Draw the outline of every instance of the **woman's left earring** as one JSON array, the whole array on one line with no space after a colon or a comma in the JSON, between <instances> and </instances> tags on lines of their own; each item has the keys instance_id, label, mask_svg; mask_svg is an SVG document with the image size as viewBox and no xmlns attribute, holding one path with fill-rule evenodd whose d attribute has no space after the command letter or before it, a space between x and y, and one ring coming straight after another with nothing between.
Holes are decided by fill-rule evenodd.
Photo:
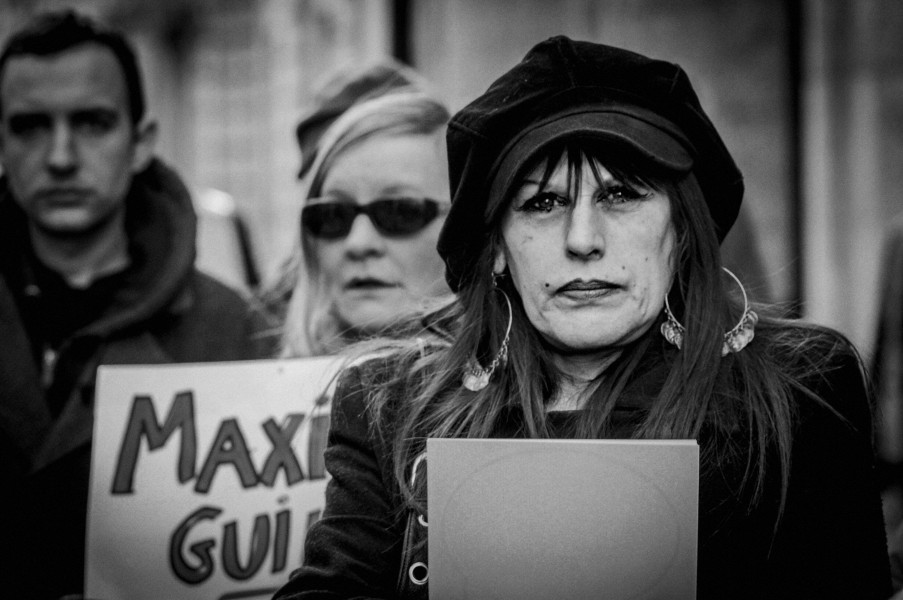
<instances>
[{"instance_id":1,"label":"woman's left earring","mask_svg":"<svg viewBox=\"0 0 903 600\"><path fill-rule=\"evenodd\" d=\"M508 321L505 335L498 352L488 367L484 369L475 357L471 357L462 379L463 386L470 391L477 392L487 387L491 377L498 366L506 361L513 319L513 313L510 300L506 292L497 285L498 274L493 273L493 288L501 293L506 302L508 311Z\"/></svg>"},{"instance_id":2,"label":"woman's left earring","mask_svg":"<svg viewBox=\"0 0 903 600\"><path fill-rule=\"evenodd\" d=\"M744 312L739 322L730 330L723 335L722 356L739 352L749 344L754 337L754 331L758 321L758 315L750 308L748 298L744 287L736 275L726 268L722 268L738 285L743 295L744 303ZM664 301L665 305L664 309L667 319L661 326L660 330L664 338L673 345L681 349L686 328L676 319L670 308L667 293Z\"/></svg>"}]
</instances>

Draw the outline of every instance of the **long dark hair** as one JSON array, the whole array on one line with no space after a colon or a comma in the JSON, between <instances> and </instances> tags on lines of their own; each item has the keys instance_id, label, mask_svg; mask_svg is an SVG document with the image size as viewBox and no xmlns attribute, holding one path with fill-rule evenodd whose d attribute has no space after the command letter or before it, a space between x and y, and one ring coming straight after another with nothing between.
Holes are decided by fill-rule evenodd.
<instances>
[{"instance_id":1,"label":"long dark hair","mask_svg":"<svg viewBox=\"0 0 903 600\"><path fill-rule=\"evenodd\" d=\"M717 237L699 185L692 174L677 179L653 175L637 178L637 166L580 142L549 148L532 165L546 163L543 188L561 157L566 155L570 180L579 182L583 168L591 168L599 179L598 164L602 164L620 181L652 187L668 195L676 237L676 275L669 297L671 307L687 329L681 350L668 346L658 332L662 317L640 338L624 347L618 359L599 377L570 435L580 438L608 437L612 429L612 412L618 402L640 390L653 396L648 413L631 434L635 439L697 439L705 429L713 442L701 448L701 470L717 469L724 460L745 464L741 487L752 509L766 488L766 465L776 465L780 491L780 515L788 487L794 410L793 395L798 389L813 397L805 383L823 370L845 341L814 326L793 325L783 318L762 313L755 340L741 352L721 357L724 336L743 316L744 303L725 289ZM473 274L458 293L457 300L434 315L450 325L452 336L425 338L397 353L395 383L373 392L370 400L377 427L392 436L396 483L410 506L425 513L424 477L417 478L415 488L409 483L414 463L429 437L490 437L514 415L521 435L535 439L553 436L546 406L559 384L560 376L543 341L531 324L510 281L500 283L511 299L513 315L507 365L500 367L487 388L474 392L461 387L462 375L473 357L486 366L501 347L508 319L508 306L492 284L493 257L502 242L498 227L513 190L491 200L485 215L492 231ZM654 370L662 376L650 392L646 376ZM811 348L813 343L822 345L818 352L796 352L802 347Z\"/></svg>"}]
</instances>

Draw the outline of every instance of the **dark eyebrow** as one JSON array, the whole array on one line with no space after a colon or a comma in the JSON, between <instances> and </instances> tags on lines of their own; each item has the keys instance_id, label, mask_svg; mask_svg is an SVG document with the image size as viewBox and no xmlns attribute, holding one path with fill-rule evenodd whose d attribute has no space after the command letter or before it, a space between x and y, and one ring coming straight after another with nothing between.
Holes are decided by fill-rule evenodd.
<instances>
[{"instance_id":1,"label":"dark eyebrow","mask_svg":"<svg viewBox=\"0 0 903 600\"><path fill-rule=\"evenodd\" d=\"M74 119L93 118L99 118L117 120L120 118L120 114L117 110L106 107L91 107L76 110L70 113L70 118Z\"/></svg>"},{"instance_id":2,"label":"dark eyebrow","mask_svg":"<svg viewBox=\"0 0 903 600\"><path fill-rule=\"evenodd\" d=\"M9 112L8 117L10 120L15 119L27 119L46 118L50 118L50 116L47 112L43 111L22 111L20 112Z\"/></svg>"},{"instance_id":3,"label":"dark eyebrow","mask_svg":"<svg viewBox=\"0 0 903 600\"><path fill-rule=\"evenodd\" d=\"M12 113L7 117L11 130L15 133L21 133L24 128L31 128L41 126L49 126L52 120L49 114L43 112L36 111L32 112L22 112Z\"/></svg>"}]
</instances>

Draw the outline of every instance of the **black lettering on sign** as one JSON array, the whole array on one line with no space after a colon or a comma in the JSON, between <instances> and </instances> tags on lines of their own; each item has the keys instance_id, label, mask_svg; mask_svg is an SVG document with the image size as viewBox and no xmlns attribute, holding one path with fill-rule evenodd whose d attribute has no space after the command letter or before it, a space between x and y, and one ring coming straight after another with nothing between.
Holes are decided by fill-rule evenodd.
<instances>
[{"instance_id":1,"label":"black lettering on sign","mask_svg":"<svg viewBox=\"0 0 903 600\"><path fill-rule=\"evenodd\" d=\"M279 511L276 515L276 534L274 540L274 557L272 569L272 573L277 573L285 570L286 566L291 525L291 511L287 509Z\"/></svg>"},{"instance_id":2,"label":"black lettering on sign","mask_svg":"<svg viewBox=\"0 0 903 600\"><path fill-rule=\"evenodd\" d=\"M284 471L287 485L291 486L305 480L305 473L291 444L305 419L304 413L289 413L281 426L271 417L261 424L272 448L258 474L252 459L252 454L237 418L226 419L221 422L199 473L196 475L198 445L193 392L187 391L176 394L162 425L158 418L153 398L146 395L136 395L133 399L131 410L118 454L112 487L112 494L133 494L135 476L142 447L142 440L146 440L148 450L152 452L163 447L178 429L181 434L177 474L179 483L184 484L197 476L194 489L199 493L208 493L221 466L231 465L235 470L244 489L249 489L261 483L268 487L274 487L279 472ZM308 479L321 479L326 476L323 460L328 430L329 416L316 416L311 420L308 444Z\"/></svg>"},{"instance_id":3,"label":"black lettering on sign","mask_svg":"<svg viewBox=\"0 0 903 600\"><path fill-rule=\"evenodd\" d=\"M193 512L181 522L171 537L169 557L173 573L182 581L188 584L200 584L213 574L215 565L212 556L212 551L216 543L214 539L207 539L192 544L189 548L190 552L197 560L198 564L193 566L186 558L183 549L186 538L193 527L200 521L215 519L223 510L209 506L203 506Z\"/></svg>"},{"instance_id":4,"label":"black lettering on sign","mask_svg":"<svg viewBox=\"0 0 903 600\"><path fill-rule=\"evenodd\" d=\"M236 419L232 418L221 422L214 441L196 482L195 491L199 493L208 493L215 474L221 465L231 464L238 473L242 486L246 489L252 488L257 484L258 480L245 439Z\"/></svg>"},{"instance_id":5,"label":"black lettering on sign","mask_svg":"<svg viewBox=\"0 0 903 600\"><path fill-rule=\"evenodd\" d=\"M272 547L273 558L272 574L286 570L289 542L291 538L291 509L284 509L277 512L271 522L271 517L264 513L254 516L250 547L246 553L238 551L239 525L235 519L222 524L222 536L219 553L223 571L231 580L244 581L255 576L261 569ZM186 546L188 538L193 528L203 521L214 520L222 514L223 509L211 506L202 506L193 512L181 522L170 537L169 554L170 564L173 574L184 583L194 585L202 583L213 575L216 569L215 556L218 541L216 536L211 536ZM247 555L247 562L242 564L240 555ZM270 540L273 528L275 532L271 547Z\"/></svg>"},{"instance_id":6,"label":"black lettering on sign","mask_svg":"<svg viewBox=\"0 0 903 600\"><path fill-rule=\"evenodd\" d=\"M237 524L234 520L225 524L222 552L222 560L225 573L231 578L240 581L246 580L254 576L262 565L267 555L270 535L270 522L267 514L262 514L255 517L251 541L251 546L247 566L242 566L239 558Z\"/></svg>"},{"instance_id":7,"label":"black lettering on sign","mask_svg":"<svg viewBox=\"0 0 903 600\"><path fill-rule=\"evenodd\" d=\"M273 448L264 465L260 475L260 481L268 487L273 487L279 470L283 468L289 486L303 480L304 476L302 469L291 447L291 441L304 419L304 414L293 414L287 415L285 427L281 428L272 418L263 423L263 429L272 443Z\"/></svg>"},{"instance_id":8,"label":"black lettering on sign","mask_svg":"<svg viewBox=\"0 0 903 600\"><path fill-rule=\"evenodd\" d=\"M134 494L134 479L142 438L146 438L149 450L153 451L161 448L177 429L181 429L181 442L178 466L178 481L183 483L191 479L194 475L197 446L193 400L193 392L187 391L176 394L169 412L162 427L158 421L152 398L148 396L134 396L131 412L120 449L113 481L112 494Z\"/></svg>"}]
</instances>

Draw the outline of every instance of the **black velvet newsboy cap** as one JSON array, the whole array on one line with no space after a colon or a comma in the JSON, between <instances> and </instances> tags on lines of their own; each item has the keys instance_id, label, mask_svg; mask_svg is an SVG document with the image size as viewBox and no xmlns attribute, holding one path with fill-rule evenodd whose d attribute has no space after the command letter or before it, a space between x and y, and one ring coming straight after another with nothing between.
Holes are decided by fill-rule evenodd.
<instances>
[{"instance_id":1,"label":"black velvet newsboy cap","mask_svg":"<svg viewBox=\"0 0 903 600\"><path fill-rule=\"evenodd\" d=\"M446 278L452 290L457 292L476 271L475 262L489 235L486 214L491 194L504 192L523 165L550 143L575 138L597 141L632 153L642 164L677 176L693 172L704 194L719 240L723 240L738 214L744 190L742 175L700 103L685 72L677 65L618 48L556 36L537 45L528 52L522 61L492 84L486 92L457 113L450 122L447 134L452 205L436 246L446 265Z\"/></svg>"}]
</instances>

